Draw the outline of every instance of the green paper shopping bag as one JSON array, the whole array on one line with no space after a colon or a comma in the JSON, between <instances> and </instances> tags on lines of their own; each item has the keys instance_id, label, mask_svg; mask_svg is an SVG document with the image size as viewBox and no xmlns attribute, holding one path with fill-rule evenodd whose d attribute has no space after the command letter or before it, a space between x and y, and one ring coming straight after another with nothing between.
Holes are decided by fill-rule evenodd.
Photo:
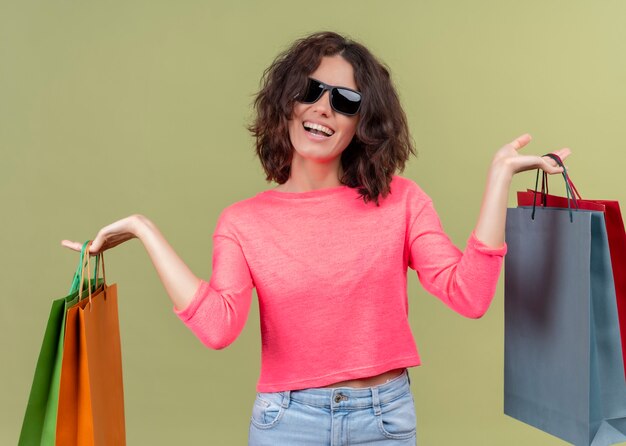
<instances>
[{"instance_id":1,"label":"green paper shopping bag","mask_svg":"<svg viewBox=\"0 0 626 446\"><path fill-rule=\"evenodd\" d=\"M55 442L58 398L61 364L63 349L63 335L65 328L65 319L68 309L78 302L82 266L86 260L85 252L88 242L85 242L82 248L77 268L68 295L53 301L37 363L19 439L18 446L54 446ZM82 298L88 293L91 286L92 292L102 285L103 280L94 281L83 287ZM98 265L96 260L95 270L97 271Z\"/></svg>"}]
</instances>

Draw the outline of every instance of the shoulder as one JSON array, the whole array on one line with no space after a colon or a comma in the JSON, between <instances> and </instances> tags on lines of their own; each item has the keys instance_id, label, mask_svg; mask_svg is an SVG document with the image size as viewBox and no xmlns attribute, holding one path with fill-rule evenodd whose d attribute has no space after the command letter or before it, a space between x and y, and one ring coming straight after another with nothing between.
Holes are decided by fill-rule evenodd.
<instances>
[{"instance_id":1,"label":"shoulder","mask_svg":"<svg viewBox=\"0 0 626 446\"><path fill-rule=\"evenodd\" d=\"M258 219L254 218L254 214L258 211L260 204L257 195L236 201L226 206L219 212L215 228L216 233L231 234L239 233L240 229L248 226Z\"/></svg>"},{"instance_id":2,"label":"shoulder","mask_svg":"<svg viewBox=\"0 0 626 446\"><path fill-rule=\"evenodd\" d=\"M391 190L392 194L397 193L402 196L408 199L429 200L431 199L424 190L412 179L398 175L393 175L391 183Z\"/></svg>"},{"instance_id":3,"label":"shoulder","mask_svg":"<svg viewBox=\"0 0 626 446\"><path fill-rule=\"evenodd\" d=\"M223 220L235 221L244 217L250 214L250 212L257 208L259 204L256 199L256 197L252 197L244 199L232 203L223 208L218 219Z\"/></svg>"}]
</instances>

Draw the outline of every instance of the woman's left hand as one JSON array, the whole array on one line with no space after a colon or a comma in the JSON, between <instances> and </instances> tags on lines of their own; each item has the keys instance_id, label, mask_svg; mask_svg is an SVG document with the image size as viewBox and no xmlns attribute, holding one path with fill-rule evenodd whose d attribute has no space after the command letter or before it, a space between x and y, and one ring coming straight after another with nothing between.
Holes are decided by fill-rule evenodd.
<instances>
[{"instance_id":1,"label":"woman's left hand","mask_svg":"<svg viewBox=\"0 0 626 446\"><path fill-rule=\"evenodd\" d=\"M498 150L494 156L488 176L485 192L478 221L474 231L477 238L488 246L499 247L503 245L505 234L505 227L509 190L512 178L516 173L539 168L549 174L558 174L564 170L550 157L535 155L523 155L518 152L531 141L532 137L528 134L523 134ZM551 152L559 156L563 162L572 153L568 147Z\"/></svg>"},{"instance_id":2,"label":"woman's left hand","mask_svg":"<svg viewBox=\"0 0 626 446\"><path fill-rule=\"evenodd\" d=\"M520 149L527 145L532 139L531 134L523 134L511 142L505 145L497 151L493 158L492 167L503 168L507 170L511 176L517 173L529 170L540 168L548 174L554 174L561 173L563 170L556 161L549 157L536 155L523 155L519 153ZM570 148L562 148L562 149L550 152L560 157L563 162L571 153Z\"/></svg>"}]
</instances>

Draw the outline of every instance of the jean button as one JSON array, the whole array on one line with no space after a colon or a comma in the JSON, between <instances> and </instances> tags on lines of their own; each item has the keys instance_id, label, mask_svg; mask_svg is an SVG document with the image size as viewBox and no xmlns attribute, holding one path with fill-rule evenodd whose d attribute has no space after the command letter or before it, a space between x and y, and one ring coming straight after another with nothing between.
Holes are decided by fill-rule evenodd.
<instances>
[{"instance_id":1,"label":"jean button","mask_svg":"<svg viewBox=\"0 0 626 446\"><path fill-rule=\"evenodd\" d=\"M342 394L337 394L334 399L335 403L339 403L343 400L348 400L348 397Z\"/></svg>"}]
</instances>

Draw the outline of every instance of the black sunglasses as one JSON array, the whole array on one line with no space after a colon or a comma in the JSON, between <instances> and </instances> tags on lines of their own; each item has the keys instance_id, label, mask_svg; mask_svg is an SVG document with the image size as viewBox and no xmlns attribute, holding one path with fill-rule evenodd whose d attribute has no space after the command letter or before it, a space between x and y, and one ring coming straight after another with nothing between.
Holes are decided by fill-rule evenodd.
<instances>
[{"instance_id":1,"label":"black sunglasses","mask_svg":"<svg viewBox=\"0 0 626 446\"><path fill-rule=\"evenodd\" d=\"M330 85L309 77L306 93L297 101L304 103L315 103L323 94L326 90L330 90L330 103L332 108L339 113L350 116L357 114L361 104L362 97L360 93L354 90L344 87Z\"/></svg>"}]
</instances>

